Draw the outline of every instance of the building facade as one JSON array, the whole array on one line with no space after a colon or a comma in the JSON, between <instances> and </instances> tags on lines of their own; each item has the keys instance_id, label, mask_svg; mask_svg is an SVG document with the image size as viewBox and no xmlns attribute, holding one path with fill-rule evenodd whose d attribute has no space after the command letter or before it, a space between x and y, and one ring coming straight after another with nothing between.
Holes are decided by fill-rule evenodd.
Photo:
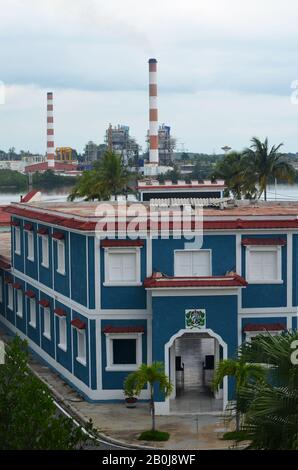
<instances>
[{"instance_id":1,"label":"building facade","mask_svg":"<svg viewBox=\"0 0 298 470\"><path fill-rule=\"evenodd\" d=\"M11 217L11 261L0 256L0 321L5 327L27 339L32 350L87 399L95 402L123 400L123 382L127 374L143 363L162 361L174 385L172 396L166 400L157 389L155 398L157 413L167 414L173 411L183 393L201 390L198 396L206 405L205 411L222 410L233 396L233 381L225 379L220 391L206 399L206 393L214 367L221 358L234 357L238 345L263 331L278 334L287 329L297 328L298 282L297 272L298 254L298 204L259 203L255 206L243 205L222 209L204 209L202 240L185 236L178 237L171 225L168 236L164 238L161 223L157 222L155 236L119 237L119 216L116 234L111 235L115 218L102 218L96 214L96 203L63 203L54 205L49 203L19 203L9 206ZM148 389L141 392L141 399L148 399Z\"/></svg>"}]
</instances>

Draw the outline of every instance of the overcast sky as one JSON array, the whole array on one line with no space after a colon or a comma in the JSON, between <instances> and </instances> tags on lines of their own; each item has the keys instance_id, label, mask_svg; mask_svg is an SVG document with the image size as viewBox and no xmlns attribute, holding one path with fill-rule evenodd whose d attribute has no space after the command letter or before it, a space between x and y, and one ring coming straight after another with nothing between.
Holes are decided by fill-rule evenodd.
<instances>
[{"instance_id":1,"label":"overcast sky","mask_svg":"<svg viewBox=\"0 0 298 470\"><path fill-rule=\"evenodd\" d=\"M159 120L171 126L173 136L177 137L178 147L200 152L218 153L225 143L236 149L245 148L253 134L262 138L268 136L272 143L284 142L286 151L298 151L298 106L291 103L291 82L298 79L298 0L137 0L0 0L0 79L5 85L5 104L0 105L0 149L6 150L11 147L45 153L46 91L54 91L55 107L55 145L60 146L72 146L81 152L88 139L101 144L108 123L129 125L132 134L144 148L146 131L148 126L148 58L154 57L158 60Z\"/></svg>"}]
</instances>

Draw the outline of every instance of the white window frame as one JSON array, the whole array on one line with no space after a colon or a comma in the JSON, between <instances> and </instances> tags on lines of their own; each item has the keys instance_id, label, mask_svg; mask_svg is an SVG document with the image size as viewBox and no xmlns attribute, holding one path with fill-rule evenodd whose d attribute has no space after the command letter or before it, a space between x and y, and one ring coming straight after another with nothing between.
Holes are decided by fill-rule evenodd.
<instances>
[{"instance_id":1,"label":"white window frame","mask_svg":"<svg viewBox=\"0 0 298 470\"><path fill-rule=\"evenodd\" d=\"M32 231L27 231L27 259L31 261L34 261L35 258L34 253L34 235Z\"/></svg>"},{"instance_id":2,"label":"white window frame","mask_svg":"<svg viewBox=\"0 0 298 470\"><path fill-rule=\"evenodd\" d=\"M43 313L43 336L50 340L51 340L51 311L49 307L44 307L43 310L44 310Z\"/></svg>"},{"instance_id":3,"label":"white window frame","mask_svg":"<svg viewBox=\"0 0 298 470\"><path fill-rule=\"evenodd\" d=\"M76 360L81 364L85 366L86 366L87 362L87 349L86 330L84 329L80 329L76 328L77 336L77 355Z\"/></svg>"},{"instance_id":4,"label":"white window frame","mask_svg":"<svg viewBox=\"0 0 298 470\"><path fill-rule=\"evenodd\" d=\"M178 250L174 250L174 276L179 276L175 273L177 273L177 262L176 253L187 253L204 252L208 252L209 254L209 274L202 277L208 277L212 276L212 250L210 249L185 249L187 250L181 249L176 249ZM191 275L190 273L189 277L193 277L192 273Z\"/></svg>"},{"instance_id":5,"label":"white window frame","mask_svg":"<svg viewBox=\"0 0 298 470\"><path fill-rule=\"evenodd\" d=\"M4 277L0 276L0 303L3 303L3 278Z\"/></svg>"},{"instance_id":6,"label":"white window frame","mask_svg":"<svg viewBox=\"0 0 298 470\"><path fill-rule=\"evenodd\" d=\"M46 268L49 268L49 236L47 235L41 235L41 265ZM44 244L46 241L46 250Z\"/></svg>"},{"instance_id":7,"label":"white window frame","mask_svg":"<svg viewBox=\"0 0 298 470\"><path fill-rule=\"evenodd\" d=\"M251 340L259 335L268 333L269 334L272 336L277 336L281 334L282 332L282 330L278 331L273 331L267 330L265 331L253 331L245 332L245 341L249 343L251 342Z\"/></svg>"},{"instance_id":8,"label":"white window frame","mask_svg":"<svg viewBox=\"0 0 298 470\"><path fill-rule=\"evenodd\" d=\"M105 276L103 286L142 286L141 277L141 252L139 247L127 248L120 248L115 247L111 248L105 248L104 253ZM131 254L135 255L135 267L136 277L135 281L116 281L110 280L110 272L109 274L110 269L109 256L112 254Z\"/></svg>"},{"instance_id":9,"label":"white window frame","mask_svg":"<svg viewBox=\"0 0 298 470\"><path fill-rule=\"evenodd\" d=\"M20 227L16 227L14 228L15 238L15 254L20 255L21 253L21 234Z\"/></svg>"},{"instance_id":10,"label":"white window frame","mask_svg":"<svg viewBox=\"0 0 298 470\"><path fill-rule=\"evenodd\" d=\"M105 369L107 371L133 371L137 369L142 363L142 337L143 333L105 333L106 339L106 359L107 361ZM132 339L136 340L136 364L114 364L113 353L113 339L121 340L119 339Z\"/></svg>"},{"instance_id":11,"label":"white window frame","mask_svg":"<svg viewBox=\"0 0 298 470\"><path fill-rule=\"evenodd\" d=\"M67 351L67 320L65 316L59 316L59 340L58 347L64 351ZM61 333L63 330L63 338L61 338Z\"/></svg>"},{"instance_id":12,"label":"white window frame","mask_svg":"<svg viewBox=\"0 0 298 470\"><path fill-rule=\"evenodd\" d=\"M66 267L65 250L65 241L63 240L57 240L57 270L56 270L59 274L64 275L66 274L65 265ZM59 255L59 247L63 247L63 256L61 260L61 257Z\"/></svg>"},{"instance_id":13,"label":"white window frame","mask_svg":"<svg viewBox=\"0 0 298 470\"><path fill-rule=\"evenodd\" d=\"M12 284L7 284L8 288L7 289L8 295L8 299L7 308L11 310L12 312L13 310L13 299L14 301L13 297L14 297L13 293L13 289Z\"/></svg>"},{"instance_id":14,"label":"white window frame","mask_svg":"<svg viewBox=\"0 0 298 470\"><path fill-rule=\"evenodd\" d=\"M36 328L36 300L34 297L29 299L29 325L34 328Z\"/></svg>"},{"instance_id":15,"label":"white window frame","mask_svg":"<svg viewBox=\"0 0 298 470\"><path fill-rule=\"evenodd\" d=\"M21 318L23 317L23 293L21 289L17 289L16 298L17 296L17 303L16 301L17 306L16 311L16 315Z\"/></svg>"},{"instance_id":16,"label":"white window frame","mask_svg":"<svg viewBox=\"0 0 298 470\"><path fill-rule=\"evenodd\" d=\"M246 279L249 284L283 284L282 273L282 247L278 245L279 246L260 246L248 245L246 246L245 263ZM277 279L257 279L251 278L249 274L250 256L252 252L272 252L276 253L277 259Z\"/></svg>"}]
</instances>

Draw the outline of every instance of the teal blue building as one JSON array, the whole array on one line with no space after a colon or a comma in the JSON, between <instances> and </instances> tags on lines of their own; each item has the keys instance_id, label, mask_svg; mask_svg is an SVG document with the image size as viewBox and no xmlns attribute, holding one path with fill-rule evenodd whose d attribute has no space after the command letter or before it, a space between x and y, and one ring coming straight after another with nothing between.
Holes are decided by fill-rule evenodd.
<instances>
[{"instance_id":1,"label":"teal blue building","mask_svg":"<svg viewBox=\"0 0 298 470\"><path fill-rule=\"evenodd\" d=\"M149 230L150 224L145 216L133 225L135 232L132 237L132 216L124 217L124 207L116 214L108 208L104 212L94 203L40 203L13 203L8 209L11 215L11 256L9 260L0 250L0 322L11 331L27 339L33 352L44 361L87 399L94 402L123 400L123 382L127 374L143 363L162 360L174 386L172 395L167 400L156 391L156 409L159 414L168 414L178 409L188 412L183 403L202 403L201 410L207 412L222 410L233 397L233 382L225 380L220 391L214 394L210 387L214 368L220 359L234 356L239 343L249 341L262 330L275 334L297 327L297 302L298 206L294 203L259 203L252 205L241 203L232 207L204 209L202 237L198 238L190 223L187 234L180 235L174 230L170 212L168 229L164 230L164 210L160 207L154 223L154 236ZM140 399L148 400L148 390L144 389ZM145 213L150 207L149 203L144 203Z\"/></svg>"}]
</instances>

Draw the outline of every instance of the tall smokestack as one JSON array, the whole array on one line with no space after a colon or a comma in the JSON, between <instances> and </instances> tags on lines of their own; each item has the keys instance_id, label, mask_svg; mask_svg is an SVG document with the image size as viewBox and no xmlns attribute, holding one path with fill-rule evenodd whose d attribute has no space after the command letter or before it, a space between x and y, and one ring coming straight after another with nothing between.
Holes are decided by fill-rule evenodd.
<instances>
[{"instance_id":1,"label":"tall smokestack","mask_svg":"<svg viewBox=\"0 0 298 470\"><path fill-rule=\"evenodd\" d=\"M54 128L53 107L53 93L48 91L47 96L47 159L48 167L52 169L55 165L54 139Z\"/></svg>"},{"instance_id":2,"label":"tall smokestack","mask_svg":"<svg viewBox=\"0 0 298 470\"><path fill-rule=\"evenodd\" d=\"M158 165L159 161L158 146L158 120L157 97L157 60L152 57L149 61L149 140L150 144L149 149L149 162L152 164Z\"/></svg>"}]
</instances>

